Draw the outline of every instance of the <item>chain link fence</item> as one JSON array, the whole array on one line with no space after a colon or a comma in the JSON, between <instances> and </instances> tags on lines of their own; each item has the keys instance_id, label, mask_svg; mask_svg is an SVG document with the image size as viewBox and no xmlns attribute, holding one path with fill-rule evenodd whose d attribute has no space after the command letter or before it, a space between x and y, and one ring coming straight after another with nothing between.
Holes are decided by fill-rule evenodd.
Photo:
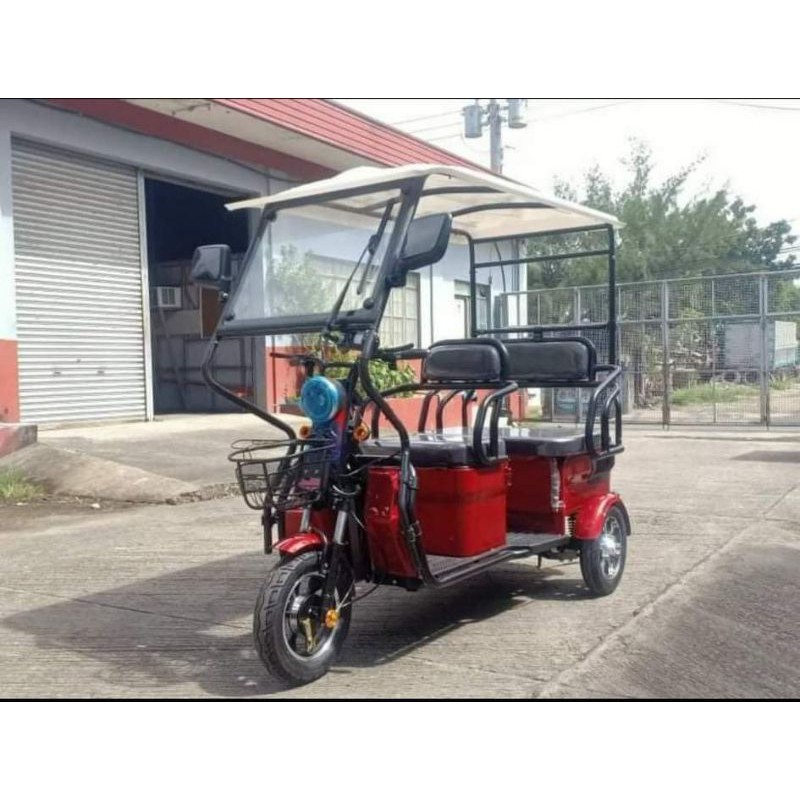
<instances>
[{"instance_id":1,"label":"chain link fence","mask_svg":"<svg viewBox=\"0 0 800 800\"><path fill-rule=\"evenodd\" d=\"M618 348L623 369L623 408L627 421L668 425L723 425L800 426L800 360L798 356L798 333L800 329L800 269L775 272L726 275L624 284L618 285ZM504 294L499 297L495 312L502 317L509 303L525 298L529 325L587 324L607 321L608 286L583 286ZM567 389L542 391L531 396L530 416L556 420L579 420L587 398ZM601 361L608 358L607 333L589 328L583 333L595 343Z\"/></svg>"}]
</instances>

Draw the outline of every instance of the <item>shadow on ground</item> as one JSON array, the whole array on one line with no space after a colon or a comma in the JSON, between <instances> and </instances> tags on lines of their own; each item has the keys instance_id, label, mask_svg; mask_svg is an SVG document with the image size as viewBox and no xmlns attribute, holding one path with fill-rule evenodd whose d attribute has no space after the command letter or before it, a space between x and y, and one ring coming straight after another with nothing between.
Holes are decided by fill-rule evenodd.
<instances>
[{"instance_id":1,"label":"shadow on ground","mask_svg":"<svg viewBox=\"0 0 800 800\"><path fill-rule=\"evenodd\" d=\"M280 693L284 688L272 680L259 661L252 644L250 613L268 565L259 554L244 554L7 616L2 626L34 637L37 649L63 662L65 650L80 655L89 665L93 685L104 685L106 696L183 694L194 684L212 696L243 697ZM350 672L390 662L422 648L454 630L489 619L535 599L575 601L589 598L574 566L558 566L538 570L533 561L507 565L452 588L411 593L385 586L355 605L350 633L334 673Z\"/></svg>"},{"instance_id":2,"label":"shadow on ground","mask_svg":"<svg viewBox=\"0 0 800 800\"><path fill-rule=\"evenodd\" d=\"M768 450L766 451L751 451L734 457L733 460L740 461L758 461L766 463L800 463L800 452L794 451L782 451Z\"/></svg>"}]
</instances>

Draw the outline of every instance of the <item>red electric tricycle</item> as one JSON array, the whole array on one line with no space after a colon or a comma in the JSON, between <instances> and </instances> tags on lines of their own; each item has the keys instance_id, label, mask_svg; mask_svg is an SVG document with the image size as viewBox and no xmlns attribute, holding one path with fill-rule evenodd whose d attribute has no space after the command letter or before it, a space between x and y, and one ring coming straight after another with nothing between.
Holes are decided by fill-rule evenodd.
<instances>
[{"instance_id":1,"label":"red electric tricycle","mask_svg":"<svg viewBox=\"0 0 800 800\"><path fill-rule=\"evenodd\" d=\"M578 560L588 592L600 596L614 592L623 574L630 523L623 501L609 486L615 458L622 451L620 381L616 352L615 218L487 173L451 166L418 165L385 169L363 168L230 207L261 209L260 226L237 275L232 274L230 251L220 244L197 249L192 280L220 290L223 310L203 367L207 383L223 397L261 417L275 432L262 440L236 441L230 454L245 501L261 513L265 550L279 554L257 599L254 621L255 647L268 670L288 685L313 681L327 672L342 648L363 583L411 589L447 587L512 559ZM528 304L523 271L540 262L559 270L578 258L604 259L609 267L606 310L543 326ZM268 345L267 369L273 380L298 375L299 404L307 420L298 426L222 384L214 370L220 343L235 337L258 337ZM572 397L573 425L515 423L533 390L549 397ZM419 337L420 308L431 309L420 336L433 343L425 348L403 343L404 334ZM409 379L387 388L377 377L398 369ZM453 303L455 286L471 288L466 306Z\"/></svg>"}]
</instances>

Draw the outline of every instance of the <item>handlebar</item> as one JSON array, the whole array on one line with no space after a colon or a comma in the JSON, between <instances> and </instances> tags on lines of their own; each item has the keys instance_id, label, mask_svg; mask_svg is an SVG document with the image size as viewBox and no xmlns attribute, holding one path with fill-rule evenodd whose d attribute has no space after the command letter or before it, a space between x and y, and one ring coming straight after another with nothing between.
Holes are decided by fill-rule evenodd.
<instances>
[{"instance_id":1,"label":"handlebar","mask_svg":"<svg viewBox=\"0 0 800 800\"><path fill-rule=\"evenodd\" d=\"M392 348L390 349L382 349L376 352L375 358L383 360L421 360L426 358L429 352L425 349L412 347L407 349Z\"/></svg>"},{"instance_id":2,"label":"handlebar","mask_svg":"<svg viewBox=\"0 0 800 800\"><path fill-rule=\"evenodd\" d=\"M327 361L315 355L300 353L283 353L274 351L269 353L271 358L289 360L291 366L315 366L322 370L329 368L352 368L354 361ZM375 352L373 359L386 361L394 364L398 359L409 360L421 360L428 356L428 350L421 348L415 348L413 344L408 344L395 347L383 348ZM359 345L351 344L345 348L359 351L363 348Z\"/></svg>"}]
</instances>

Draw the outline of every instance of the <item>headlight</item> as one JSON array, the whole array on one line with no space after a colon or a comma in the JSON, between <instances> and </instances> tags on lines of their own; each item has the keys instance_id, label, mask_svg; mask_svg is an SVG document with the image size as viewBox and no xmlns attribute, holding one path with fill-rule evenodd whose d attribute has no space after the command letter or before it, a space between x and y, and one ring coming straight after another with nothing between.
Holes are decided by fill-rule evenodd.
<instances>
[{"instance_id":1,"label":"headlight","mask_svg":"<svg viewBox=\"0 0 800 800\"><path fill-rule=\"evenodd\" d=\"M333 419L342 406L344 398L344 392L341 384L322 376L314 376L306 381L301 389L300 406L304 413L315 423L324 423Z\"/></svg>"}]
</instances>

